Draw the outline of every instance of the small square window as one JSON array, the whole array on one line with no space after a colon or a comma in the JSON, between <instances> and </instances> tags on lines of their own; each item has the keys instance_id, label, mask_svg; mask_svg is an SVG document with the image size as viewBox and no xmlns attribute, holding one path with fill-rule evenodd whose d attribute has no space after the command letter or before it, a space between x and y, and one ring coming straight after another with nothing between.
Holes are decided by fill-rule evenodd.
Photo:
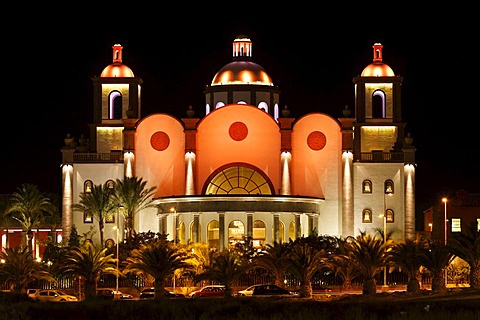
<instances>
[{"instance_id":1,"label":"small square window","mask_svg":"<svg viewBox=\"0 0 480 320\"><path fill-rule=\"evenodd\" d=\"M461 218L452 218L451 221L451 232L461 232Z\"/></svg>"}]
</instances>

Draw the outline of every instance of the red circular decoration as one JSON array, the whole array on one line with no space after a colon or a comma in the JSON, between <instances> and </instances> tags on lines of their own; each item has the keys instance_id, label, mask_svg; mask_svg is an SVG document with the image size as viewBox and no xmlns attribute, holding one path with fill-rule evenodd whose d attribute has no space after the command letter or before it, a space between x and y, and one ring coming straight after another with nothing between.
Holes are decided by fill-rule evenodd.
<instances>
[{"instance_id":1,"label":"red circular decoration","mask_svg":"<svg viewBox=\"0 0 480 320\"><path fill-rule=\"evenodd\" d=\"M151 145L154 149L158 151L162 151L168 148L170 141L169 136L165 132L159 131L152 135L150 141Z\"/></svg>"},{"instance_id":2,"label":"red circular decoration","mask_svg":"<svg viewBox=\"0 0 480 320\"><path fill-rule=\"evenodd\" d=\"M318 131L314 131L309 134L307 139L307 143L309 147L313 150L317 151L322 149L325 147L326 143L326 137L322 132Z\"/></svg>"},{"instance_id":3,"label":"red circular decoration","mask_svg":"<svg viewBox=\"0 0 480 320\"><path fill-rule=\"evenodd\" d=\"M247 137L248 133L248 129L246 125L244 123L240 122L235 122L230 126L229 130L229 134L232 139L236 141L240 141L245 139Z\"/></svg>"}]
</instances>

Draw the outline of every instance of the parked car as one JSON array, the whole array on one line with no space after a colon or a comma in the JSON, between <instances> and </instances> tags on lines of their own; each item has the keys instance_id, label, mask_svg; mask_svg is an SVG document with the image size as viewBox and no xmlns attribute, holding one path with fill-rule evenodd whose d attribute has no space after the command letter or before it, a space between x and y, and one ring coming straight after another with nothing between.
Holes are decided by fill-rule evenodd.
<instances>
[{"instance_id":1,"label":"parked car","mask_svg":"<svg viewBox=\"0 0 480 320\"><path fill-rule=\"evenodd\" d=\"M115 291L115 289L105 288L101 288L103 289L97 289L97 297L106 299L107 300L129 300L134 299L133 295L121 292L122 291Z\"/></svg>"},{"instance_id":2,"label":"parked car","mask_svg":"<svg viewBox=\"0 0 480 320\"><path fill-rule=\"evenodd\" d=\"M142 299L154 299L155 295L155 291L154 287L148 287L141 290L139 298ZM164 296L170 298L183 298L186 296L181 293L176 293L165 288L164 291Z\"/></svg>"},{"instance_id":3,"label":"parked car","mask_svg":"<svg viewBox=\"0 0 480 320\"><path fill-rule=\"evenodd\" d=\"M237 296L289 296L293 296L294 293L286 289L274 284L260 284L256 285L253 285L243 290L237 291Z\"/></svg>"},{"instance_id":4,"label":"parked car","mask_svg":"<svg viewBox=\"0 0 480 320\"><path fill-rule=\"evenodd\" d=\"M224 297L225 295L225 286L223 285L207 285L198 290L194 291L189 294L190 298L211 297Z\"/></svg>"},{"instance_id":5,"label":"parked car","mask_svg":"<svg viewBox=\"0 0 480 320\"><path fill-rule=\"evenodd\" d=\"M78 301L77 297L72 295L67 294L64 292L60 290L54 289L47 289L43 290L38 290L32 298L36 301L42 301L63 302L69 302Z\"/></svg>"},{"instance_id":6,"label":"parked car","mask_svg":"<svg viewBox=\"0 0 480 320\"><path fill-rule=\"evenodd\" d=\"M28 290L27 288L27 295L30 297L28 298L32 298L33 299L35 295L40 289L29 288Z\"/></svg>"}]
</instances>

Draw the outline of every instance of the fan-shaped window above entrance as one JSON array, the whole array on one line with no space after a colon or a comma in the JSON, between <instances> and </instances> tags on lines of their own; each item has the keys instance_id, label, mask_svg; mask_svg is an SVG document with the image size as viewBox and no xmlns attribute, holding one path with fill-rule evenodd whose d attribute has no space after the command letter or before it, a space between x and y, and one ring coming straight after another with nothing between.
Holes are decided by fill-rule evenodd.
<instances>
[{"instance_id":1,"label":"fan-shaped window above entrance","mask_svg":"<svg viewBox=\"0 0 480 320\"><path fill-rule=\"evenodd\" d=\"M254 195L256 194L269 195L273 194L273 186L266 175L261 171L246 164L234 164L220 169L212 174L204 194L219 195L230 194L228 195L249 194Z\"/></svg>"}]
</instances>

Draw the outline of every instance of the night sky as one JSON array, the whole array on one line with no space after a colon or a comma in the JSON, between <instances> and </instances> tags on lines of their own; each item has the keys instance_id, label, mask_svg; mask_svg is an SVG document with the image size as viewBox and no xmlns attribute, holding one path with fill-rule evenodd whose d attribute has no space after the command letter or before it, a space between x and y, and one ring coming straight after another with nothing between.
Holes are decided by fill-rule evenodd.
<instances>
[{"instance_id":1,"label":"night sky","mask_svg":"<svg viewBox=\"0 0 480 320\"><path fill-rule=\"evenodd\" d=\"M223 66L232 61L232 41L240 34L246 35L253 41L253 61L262 66L281 90L280 103L288 106L294 118L312 112L324 112L336 118L341 117L345 104L354 109L354 86L352 81L373 59L373 43L380 42L383 46L383 59L397 75L404 77L402 88L402 112L407 132L411 132L417 151L417 215L432 205L440 204L442 195L453 196L460 188L472 193L480 193L480 169L477 164L479 140L477 93L479 65L477 46L478 28L466 15L471 11L466 7L457 14L452 8L438 8L435 15L427 9L379 10L383 15L375 14L374 8L353 10L354 14L338 13L342 7L325 9L302 7L267 9L239 7L222 11L201 7L189 14L179 9L161 9L147 8L139 3L137 9L121 6L98 12L86 2L79 2L76 9L37 7L22 8L7 4L2 23L3 76L0 175L0 193L11 194L23 183L34 183L46 192L60 192L61 178L61 149L64 137L69 133L77 137L88 132L88 123L92 121L93 99L92 77L97 76L112 60L112 46L117 43L123 46L123 62L144 80L142 91L142 117L152 113L161 112L184 118L187 107L191 104L200 118L204 115L204 89Z\"/></svg>"}]
</instances>

